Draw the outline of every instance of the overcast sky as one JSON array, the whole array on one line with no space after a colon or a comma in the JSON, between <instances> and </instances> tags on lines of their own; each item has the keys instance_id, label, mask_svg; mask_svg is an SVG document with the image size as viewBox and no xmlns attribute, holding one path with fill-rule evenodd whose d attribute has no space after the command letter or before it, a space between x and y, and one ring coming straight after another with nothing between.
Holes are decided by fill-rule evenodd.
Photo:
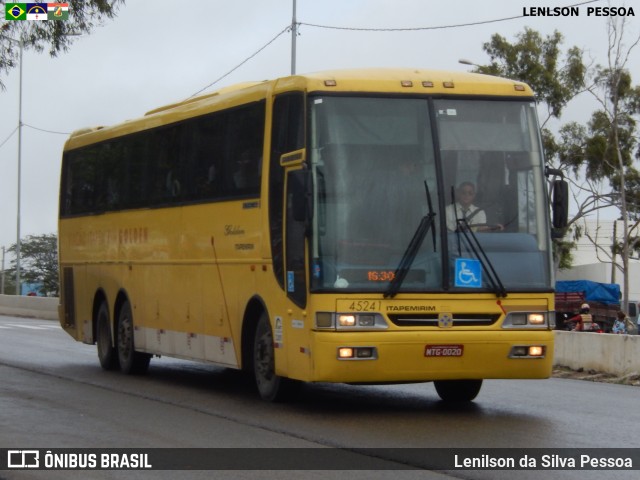
<instances>
[{"instance_id":1,"label":"overcast sky","mask_svg":"<svg viewBox=\"0 0 640 480\"><path fill-rule=\"evenodd\" d=\"M53 59L44 53L25 51L23 69L23 123L39 129L67 133L86 126L107 125L143 115L148 110L189 97L239 65L291 24L293 0L180 0L127 0L114 19L75 41L70 50ZM489 61L481 46L496 32L511 40L527 26L547 35L558 29L565 36L565 47L578 46L598 63L606 63L607 17L587 16L587 6L608 6L607 0L580 6L580 17L523 17L523 7L575 5L581 0L552 1L526 0L449 0L442 2L427 0L297 0L297 21L308 24L356 28L408 28L452 26L514 17L518 18L479 25L399 32L340 30L301 25L297 39L297 73L343 68L387 66L441 69L463 71L472 69L457 62L462 57L480 64ZM44 132L23 126L21 236L56 232L61 154L67 135ZM291 74L291 34L285 33L247 62L207 91L242 81L270 79ZM0 247L16 243L17 223L17 133L0 148ZM17 68L2 78L6 89L0 92L0 145L18 125L18 97L19 77ZM582 120L591 110L584 107L590 100L586 98L567 112L566 119ZM640 48L636 49L629 65L636 83L640 82ZM640 9L634 1L625 2L636 6L636 17L629 17L630 33L640 32ZM610 5L623 6L624 0L612 0Z\"/></svg>"}]
</instances>

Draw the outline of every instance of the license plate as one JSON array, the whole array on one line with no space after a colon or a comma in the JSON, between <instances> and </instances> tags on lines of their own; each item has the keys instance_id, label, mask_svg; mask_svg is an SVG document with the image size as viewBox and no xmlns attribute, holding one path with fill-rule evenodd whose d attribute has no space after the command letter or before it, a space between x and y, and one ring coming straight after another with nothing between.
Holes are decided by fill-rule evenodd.
<instances>
[{"instance_id":1,"label":"license plate","mask_svg":"<svg viewBox=\"0 0 640 480\"><path fill-rule=\"evenodd\" d=\"M425 350L425 357L458 357L463 356L464 345L426 345Z\"/></svg>"}]
</instances>

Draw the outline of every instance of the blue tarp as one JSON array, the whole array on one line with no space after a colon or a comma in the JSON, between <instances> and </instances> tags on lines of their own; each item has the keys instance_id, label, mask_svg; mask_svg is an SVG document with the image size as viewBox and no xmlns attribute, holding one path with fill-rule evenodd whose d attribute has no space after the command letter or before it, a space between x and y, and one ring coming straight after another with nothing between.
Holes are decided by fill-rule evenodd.
<instances>
[{"instance_id":1,"label":"blue tarp","mask_svg":"<svg viewBox=\"0 0 640 480\"><path fill-rule=\"evenodd\" d=\"M606 284L585 280L576 280L574 281L556 281L556 292L580 292L584 293L586 301L591 301L606 304L620 304L620 286L617 284Z\"/></svg>"}]
</instances>

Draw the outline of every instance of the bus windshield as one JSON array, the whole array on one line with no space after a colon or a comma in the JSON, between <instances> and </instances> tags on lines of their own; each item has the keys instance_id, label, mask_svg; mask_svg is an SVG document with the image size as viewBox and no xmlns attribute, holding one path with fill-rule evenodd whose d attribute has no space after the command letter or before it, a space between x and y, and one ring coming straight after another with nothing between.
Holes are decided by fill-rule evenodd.
<instances>
[{"instance_id":1,"label":"bus windshield","mask_svg":"<svg viewBox=\"0 0 640 480\"><path fill-rule=\"evenodd\" d=\"M419 236L420 243L408 266L398 292L493 291L489 269L494 271L507 292L551 289L551 268L542 156L534 103L530 101L367 97L319 96L310 98L310 152L315 195L311 250L311 286L314 291L342 290L385 293L398 273L398 269L416 232L427 215L434 218L427 233ZM471 246L470 237L477 239L478 249Z\"/></svg>"}]
</instances>

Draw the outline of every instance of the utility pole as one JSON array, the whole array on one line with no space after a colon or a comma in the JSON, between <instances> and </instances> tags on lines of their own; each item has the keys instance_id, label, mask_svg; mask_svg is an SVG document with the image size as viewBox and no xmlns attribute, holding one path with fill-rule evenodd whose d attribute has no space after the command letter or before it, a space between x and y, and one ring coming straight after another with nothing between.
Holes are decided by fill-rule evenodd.
<instances>
[{"instance_id":1,"label":"utility pole","mask_svg":"<svg viewBox=\"0 0 640 480\"><path fill-rule=\"evenodd\" d=\"M292 36L291 55L291 75L295 75L296 71L296 42L297 30L296 7L296 0L293 0L293 9L291 29Z\"/></svg>"},{"instance_id":2,"label":"utility pole","mask_svg":"<svg viewBox=\"0 0 640 480\"><path fill-rule=\"evenodd\" d=\"M17 230L16 253L16 295L21 295L20 269L21 251L21 166L22 136L22 98L23 76L23 52L24 42L22 36L18 39L19 47L19 112L18 135L18 154L17 177Z\"/></svg>"}]
</instances>

